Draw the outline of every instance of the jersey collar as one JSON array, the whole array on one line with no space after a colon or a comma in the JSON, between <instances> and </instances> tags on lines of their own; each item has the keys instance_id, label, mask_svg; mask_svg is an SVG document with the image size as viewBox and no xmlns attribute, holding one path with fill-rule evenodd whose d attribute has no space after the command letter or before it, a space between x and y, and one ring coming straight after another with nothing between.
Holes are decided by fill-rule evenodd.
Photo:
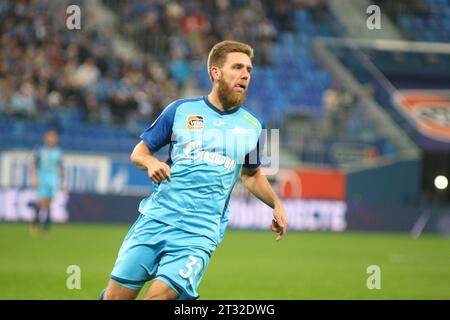
<instances>
[{"instance_id":1,"label":"jersey collar","mask_svg":"<svg viewBox=\"0 0 450 320\"><path fill-rule=\"evenodd\" d=\"M209 101L207 96L203 96L203 99L207 106L211 108L214 111L222 115L232 114L236 112L240 109L240 106L236 107L233 109L229 111L223 111L214 106L210 101Z\"/></svg>"}]
</instances>

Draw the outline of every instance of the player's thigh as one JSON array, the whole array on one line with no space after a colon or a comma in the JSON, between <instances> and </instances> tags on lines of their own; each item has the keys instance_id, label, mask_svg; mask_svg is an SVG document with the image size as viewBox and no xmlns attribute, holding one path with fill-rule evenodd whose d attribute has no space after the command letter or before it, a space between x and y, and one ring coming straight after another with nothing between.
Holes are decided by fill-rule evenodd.
<instances>
[{"instance_id":1,"label":"player's thigh","mask_svg":"<svg viewBox=\"0 0 450 320\"><path fill-rule=\"evenodd\" d=\"M160 241L163 240L159 234L159 225L144 215L140 215L134 224L130 229L124 240L120 249L113 269L111 273L111 278L120 284L126 287L130 287L136 289L155 276L160 255L161 246Z\"/></svg>"},{"instance_id":2,"label":"player's thigh","mask_svg":"<svg viewBox=\"0 0 450 320\"><path fill-rule=\"evenodd\" d=\"M164 282L160 280L155 280L151 285L148 290L146 294L144 299L147 300L174 300L178 298L179 294Z\"/></svg>"},{"instance_id":3,"label":"player's thigh","mask_svg":"<svg viewBox=\"0 0 450 320\"><path fill-rule=\"evenodd\" d=\"M47 182L43 182L39 185L38 192L38 202L40 206L40 207L44 207L48 206L49 203L52 196L52 190L51 185Z\"/></svg>"},{"instance_id":4,"label":"player's thigh","mask_svg":"<svg viewBox=\"0 0 450 320\"><path fill-rule=\"evenodd\" d=\"M104 295L104 300L131 300L136 299L140 291L141 290L135 290L127 288L121 285L115 281L114 280L110 280Z\"/></svg>"},{"instance_id":5,"label":"player's thigh","mask_svg":"<svg viewBox=\"0 0 450 320\"><path fill-rule=\"evenodd\" d=\"M156 279L162 281L178 294L180 299L184 300L197 299L199 296L197 289L205 272L206 268L209 263L210 255L205 250L194 248L185 248L177 251L172 251L168 252L161 258L157 273Z\"/></svg>"}]
</instances>

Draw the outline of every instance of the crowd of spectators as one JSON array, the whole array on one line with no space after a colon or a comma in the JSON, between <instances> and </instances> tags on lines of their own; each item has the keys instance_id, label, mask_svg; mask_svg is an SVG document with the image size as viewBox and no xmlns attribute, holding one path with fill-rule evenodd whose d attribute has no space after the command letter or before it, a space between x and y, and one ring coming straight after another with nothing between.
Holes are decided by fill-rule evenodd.
<instances>
[{"instance_id":1,"label":"crowd of spectators","mask_svg":"<svg viewBox=\"0 0 450 320\"><path fill-rule=\"evenodd\" d=\"M179 97L179 91L174 80L169 77L168 72L150 53L138 53L134 59L129 61L114 54L112 47L112 31L102 28L94 30L88 28L81 31L66 29L66 6L56 1L33 1L20 0L1 2L0 8L0 114L18 119L30 119L62 126L67 122L80 121L109 125L133 125L145 118L147 123L158 114L166 103Z\"/></svg>"},{"instance_id":2,"label":"crowd of spectators","mask_svg":"<svg viewBox=\"0 0 450 320\"><path fill-rule=\"evenodd\" d=\"M393 18L394 22L398 24L401 17L405 15L423 16L425 17L429 16L430 12L424 0L399 0L395 1L383 0L375 0L374 3L384 10Z\"/></svg>"},{"instance_id":3,"label":"crowd of spectators","mask_svg":"<svg viewBox=\"0 0 450 320\"><path fill-rule=\"evenodd\" d=\"M182 84L186 77L189 61L204 60L211 47L219 41L226 39L232 39L249 43L255 50L255 65L270 65L273 59L272 46L281 32L297 32L297 27L294 21L295 12L299 10L308 10L311 14L313 19L320 21L327 19L327 0L290 0L284 1L264 0L145 0L123 1L119 0L102 0L105 4L115 11L120 19L120 32L137 42L144 51L150 52L166 65L172 77Z\"/></svg>"},{"instance_id":4,"label":"crowd of spectators","mask_svg":"<svg viewBox=\"0 0 450 320\"><path fill-rule=\"evenodd\" d=\"M67 3L63 1L39 0L8 0L0 3L0 114L16 118L55 123L62 126L76 120L98 124L126 126L135 133L155 118L167 103L180 97L187 83L192 77L191 64L196 61L205 62L208 51L215 42L225 39L234 39L250 43L255 49L255 65L269 65L273 62L272 46L281 32L294 32L296 27L291 20L294 10L310 10L315 19L321 19L322 7L326 5L326 1L320 0L262 1L258 0L135 0L129 1L103 0L104 4L114 11L119 20L116 31L100 27L94 29L84 24L82 30L68 30L65 23ZM139 51L129 60L120 57L113 50L112 40L117 33L128 41L138 44ZM77 1L83 7L84 1Z\"/></svg>"}]
</instances>

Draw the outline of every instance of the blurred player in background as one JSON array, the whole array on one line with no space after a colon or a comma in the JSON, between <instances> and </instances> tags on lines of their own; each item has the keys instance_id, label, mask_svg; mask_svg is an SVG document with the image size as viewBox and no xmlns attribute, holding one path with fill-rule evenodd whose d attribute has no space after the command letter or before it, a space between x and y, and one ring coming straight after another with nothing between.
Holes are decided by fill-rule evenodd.
<instances>
[{"instance_id":1,"label":"blurred player in background","mask_svg":"<svg viewBox=\"0 0 450 320\"><path fill-rule=\"evenodd\" d=\"M54 130L48 130L44 136L44 145L35 152L31 166L31 181L32 187L38 188L38 202L36 207L35 218L31 227L31 235L36 236L40 234L40 228L41 216L45 213L45 219L43 225L43 232L44 236L48 236L51 224L51 202L56 193L59 189L63 178L63 155L61 149L57 146L58 140L58 133Z\"/></svg>"},{"instance_id":2,"label":"blurred player in background","mask_svg":"<svg viewBox=\"0 0 450 320\"><path fill-rule=\"evenodd\" d=\"M246 44L233 41L226 41L215 44L208 57L208 70L212 83L210 95L191 99L178 100L168 105L155 122L140 136L142 141L135 146L131 156L132 163L146 172L154 184L154 191L151 196L142 200L139 207L140 215L123 242L107 288L102 292L101 299L135 299L146 281L154 279L144 299L198 299L197 289L211 255L223 238L229 219L229 202L232 190L239 177L248 190L273 209L272 231L279 233L277 240L281 240L287 229L287 220L285 211L278 197L272 189L266 177L261 173L259 155L263 142L263 123L242 107L250 80L252 68L253 49ZM170 144L170 156L167 163L161 162L152 155L166 144ZM234 139L231 143L226 138Z\"/></svg>"}]
</instances>

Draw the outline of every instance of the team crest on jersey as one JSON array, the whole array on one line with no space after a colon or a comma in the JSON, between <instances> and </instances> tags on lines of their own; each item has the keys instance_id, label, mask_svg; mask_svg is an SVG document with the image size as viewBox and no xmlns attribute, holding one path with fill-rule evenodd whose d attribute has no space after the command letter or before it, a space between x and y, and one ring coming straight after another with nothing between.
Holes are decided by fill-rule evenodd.
<instances>
[{"instance_id":1,"label":"team crest on jersey","mask_svg":"<svg viewBox=\"0 0 450 320\"><path fill-rule=\"evenodd\" d=\"M204 125L204 121L202 116L194 115L189 115L187 119L187 121L186 126L188 130L196 130L203 129Z\"/></svg>"}]
</instances>

